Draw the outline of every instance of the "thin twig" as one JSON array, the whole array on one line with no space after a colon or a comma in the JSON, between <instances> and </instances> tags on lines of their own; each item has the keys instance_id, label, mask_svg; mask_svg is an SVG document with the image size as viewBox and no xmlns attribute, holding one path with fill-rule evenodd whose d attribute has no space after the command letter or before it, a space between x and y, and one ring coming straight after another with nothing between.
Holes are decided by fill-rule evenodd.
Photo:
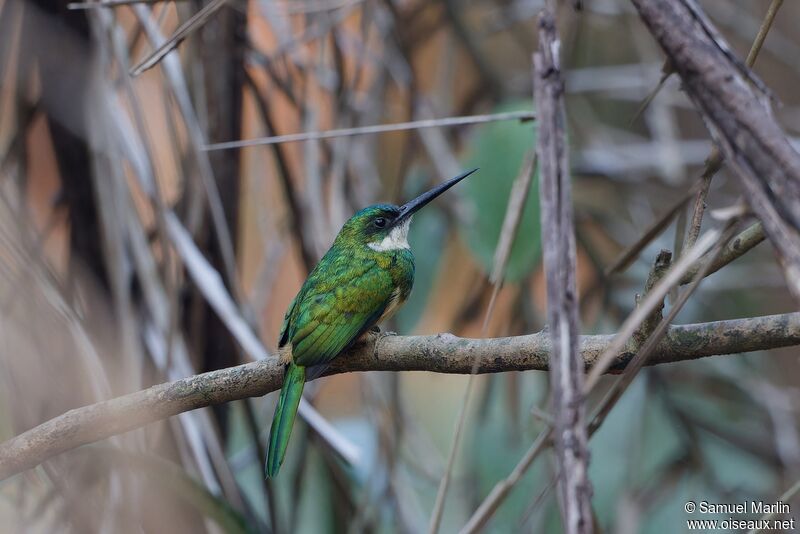
<instances>
[{"instance_id":1,"label":"thin twig","mask_svg":"<svg viewBox=\"0 0 800 534\"><path fill-rule=\"evenodd\" d=\"M734 225L730 224L715 246L706 257L701 259L702 263L696 272L690 285L673 304L668 314L664 317L650 334L645 342L626 368L622 377L614 383L596 410L588 431L592 434L600 427L611 410L646 362L659 342L666 333L671 323L703 280L729 240L733 235Z\"/></svg>"},{"instance_id":2,"label":"thin twig","mask_svg":"<svg viewBox=\"0 0 800 534\"><path fill-rule=\"evenodd\" d=\"M768 33L771 28L778 11L782 5L784 0L772 0L764 19L760 27L756 37L749 51L745 62L748 67L752 67L762 47Z\"/></svg>"},{"instance_id":3,"label":"thin twig","mask_svg":"<svg viewBox=\"0 0 800 534\"><path fill-rule=\"evenodd\" d=\"M498 121L514 120L525 121L535 120L535 113L526 111L518 111L492 114L452 117L437 119L427 119L390 124L338 129L272 136L253 139L210 144L205 146L206 151L230 149L272 144L325 139L346 136L384 133L423 128L446 127L473 124L481 124Z\"/></svg>"},{"instance_id":4,"label":"thin twig","mask_svg":"<svg viewBox=\"0 0 800 534\"><path fill-rule=\"evenodd\" d=\"M691 197L695 190L694 186L670 206L660 217L653 221L637 241L622 251L610 266L606 269L605 274L607 276L623 271L628 268L645 248L668 227L672 220L680 211L685 205Z\"/></svg>"},{"instance_id":5,"label":"thin twig","mask_svg":"<svg viewBox=\"0 0 800 534\"><path fill-rule=\"evenodd\" d=\"M753 224L744 230L727 244L720 253L711 263L705 275L707 276L716 272L736 259L740 257L760 243L766 238L763 225L759 222ZM681 280L679 284L684 285L690 283L694 277L700 265L688 271Z\"/></svg>"},{"instance_id":6,"label":"thin twig","mask_svg":"<svg viewBox=\"0 0 800 534\"><path fill-rule=\"evenodd\" d=\"M706 200L714 175L722 168L723 158L718 148L714 147L708 157L701 178L701 185L696 196L690 225L682 247L684 251L693 246L699 235L706 206ZM784 0L773 0L761 25L747 56L745 63L749 68L753 67L765 39Z\"/></svg>"},{"instance_id":7,"label":"thin twig","mask_svg":"<svg viewBox=\"0 0 800 534\"><path fill-rule=\"evenodd\" d=\"M508 201L506 214L503 221L490 275L490 281L497 287L501 285L507 263L516 238L524 207L526 203L537 165L537 152L532 148L525 156L522 167L512 186ZM481 328L485 330L486 324Z\"/></svg>"},{"instance_id":8,"label":"thin twig","mask_svg":"<svg viewBox=\"0 0 800 534\"><path fill-rule=\"evenodd\" d=\"M482 529L509 493L528 469L533 461L549 442L553 428L549 426L542 431L525 454L507 477L496 484L490 493L471 517L466 525L461 529L460 534L472 534Z\"/></svg>"},{"instance_id":9,"label":"thin twig","mask_svg":"<svg viewBox=\"0 0 800 534\"><path fill-rule=\"evenodd\" d=\"M178 0L99 0L101 1L89 2L72 2L67 4L67 9L72 10L79 10L103 8L110 8L142 3L147 4L153 4L172 1L180 1Z\"/></svg>"},{"instance_id":10,"label":"thin twig","mask_svg":"<svg viewBox=\"0 0 800 534\"><path fill-rule=\"evenodd\" d=\"M656 85L646 97L642 101L629 122L629 126L634 125L639 118L653 101L663 87L667 80L674 71L669 60L667 59L663 63L659 80Z\"/></svg>"},{"instance_id":11,"label":"thin twig","mask_svg":"<svg viewBox=\"0 0 800 534\"><path fill-rule=\"evenodd\" d=\"M800 480L799 480L778 498L778 502L784 503L794 498L800 491ZM763 521L767 521L771 519L776 515L777 511L772 511L760 517L762 525ZM748 534L756 534L761 532L766 529L760 528L755 528L748 531Z\"/></svg>"},{"instance_id":12,"label":"thin twig","mask_svg":"<svg viewBox=\"0 0 800 534\"><path fill-rule=\"evenodd\" d=\"M590 370L585 383L585 392L588 393L595 386L601 375L605 373L614 360L614 354L621 350L643 322L661 303L671 288L676 285L711 246L719 239L721 232L717 230L710 230L689 250L677 261L651 291L647 294L642 302L625 321L615 339L605 354L600 357L595 367Z\"/></svg>"},{"instance_id":13,"label":"thin twig","mask_svg":"<svg viewBox=\"0 0 800 534\"><path fill-rule=\"evenodd\" d=\"M153 52L130 70L130 74L135 77L159 63L162 59L179 45L184 39L207 23L216 12L227 4L231 0L212 0L200 10L179 26L177 30Z\"/></svg>"},{"instance_id":14,"label":"thin twig","mask_svg":"<svg viewBox=\"0 0 800 534\"><path fill-rule=\"evenodd\" d=\"M686 234L679 251L676 246L676 255L679 256L686 250L692 247L699 236L706 207L706 200L710 187L712 179L721 167L722 163L722 157L717 147L714 147L706 161L703 173L699 182L692 211L692 214Z\"/></svg>"}]
</instances>

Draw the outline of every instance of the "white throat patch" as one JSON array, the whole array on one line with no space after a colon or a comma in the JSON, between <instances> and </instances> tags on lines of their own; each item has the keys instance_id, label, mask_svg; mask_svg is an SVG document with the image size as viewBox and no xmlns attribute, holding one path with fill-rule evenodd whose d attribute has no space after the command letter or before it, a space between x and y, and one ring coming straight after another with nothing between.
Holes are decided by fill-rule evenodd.
<instances>
[{"instance_id":1,"label":"white throat patch","mask_svg":"<svg viewBox=\"0 0 800 534\"><path fill-rule=\"evenodd\" d=\"M399 225L392 228L387 236L386 236L380 241L368 243L368 247L375 251L381 252L404 249L411 249L407 238L411 220L410 216L409 218Z\"/></svg>"}]
</instances>

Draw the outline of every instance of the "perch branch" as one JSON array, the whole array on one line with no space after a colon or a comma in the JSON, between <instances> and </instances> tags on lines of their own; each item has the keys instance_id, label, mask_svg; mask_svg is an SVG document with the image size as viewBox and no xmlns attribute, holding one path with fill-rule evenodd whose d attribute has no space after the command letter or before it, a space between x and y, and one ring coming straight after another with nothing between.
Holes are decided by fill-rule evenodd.
<instances>
[{"instance_id":1,"label":"perch branch","mask_svg":"<svg viewBox=\"0 0 800 534\"><path fill-rule=\"evenodd\" d=\"M134 429L186 411L246 398L262 396L280 388L283 371L277 359L273 358L210 372L154 386L144 390L69 411L0 444L0 480L36 466L57 454ZM480 356L480 373L534 370L547 370L551 346L547 332L516 337L485 339L466 339L447 334L428 336L385 336L366 342L334 362L327 374L361 371L425 371L456 374L471 373L473 358ZM691 360L714 355L734 354L796 345L800 345L800 312L786 314L670 327L648 361L652 365ZM580 337L579 348L586 367L590 368L611 342L615 335L590 335ZM635 353L635 347L629 345L621 351L610 370L622 370Z\"/></svg>"},{"instance_id":2,"label":"perch branch","mask_svg":"<svg viewBox=\"0 0 800 534\"><path fill-rule=\"evenodd\" d=\"M549 332L553 348L551 372L551 403L554 415L555 455L557 460L559 501L564 531L573 534L589 534L593 531L591 507L592 488L588 478L589 459L583 388L584 368L578 345L578 305L576 275L576 253L571 190L565 127L564 88L560 62L560 40L557 33L553 2L548 2L539 19L539 49L533 55L535 101L539 117L537 143L540 173L540 193L543 259L547 290L547 324L551 325Z\"/></svg>"}]
</instances>

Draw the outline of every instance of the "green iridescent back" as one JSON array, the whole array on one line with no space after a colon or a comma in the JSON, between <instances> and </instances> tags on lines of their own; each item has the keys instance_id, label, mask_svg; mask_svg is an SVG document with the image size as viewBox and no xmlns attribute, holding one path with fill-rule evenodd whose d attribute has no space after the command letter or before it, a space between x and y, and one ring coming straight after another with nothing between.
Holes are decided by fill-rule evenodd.
<instances>
[{"instance_id":1,"label":"green iridescent back","mask_svg":"<svg viewBox=\"0 0 800 534\"><path fill-rule=\"evenodd\" d=\"M414 276L414 258L409 248L381 251L374 250L367 245L370 237L363 235L362 220L373 216L375 211L387 207L378 205L363 209L345 225L332 246L313 270L288 309L280 334L280 347L291 343L294 364L311 367L328 363L386 315L390 314L406 300L412 288Z\"/></svg>"}]
</instances>

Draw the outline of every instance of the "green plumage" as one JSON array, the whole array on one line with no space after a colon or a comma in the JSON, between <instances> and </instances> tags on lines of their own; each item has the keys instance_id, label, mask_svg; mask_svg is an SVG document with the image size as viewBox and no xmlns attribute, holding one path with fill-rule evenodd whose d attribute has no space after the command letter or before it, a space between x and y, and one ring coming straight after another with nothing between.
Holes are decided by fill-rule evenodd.
<instances>
[{"instance_id":1,"label":"green plumage","mask_svg":"<svg viewBox=\"0 0 800 534\"><path fill-rule=\"evenodd\" d=\"M407 239L408 230L413 214L445 191L477 170L473 169L444 182L401 206L382 204L371 206L358 212L345 223L331 247L310 274L286 312L279 338L279 351L286 364L283 386L272 423L265 471L268 477L276 476L283 461L306 378L318 376L330 362L378 322L391 316L408 297L414 281L414 260Z\"/></svg>"},{"instance_id":2,"label":"green plumage","mask_svg":"<svg viewBox=\"0 0 800 534\"><path fill-rule=\"evenodd\" d=\"M269 452L265 468L268 477L273 477L277 475L288 445L295 415L301 398L305 380L305 367L290 364L287 368L277 407L270 431Z\"/></svg>"},{"instance_id":3,"label":"green plumage","mask_svg":"<svg viewBox=\"0 0 800 534\"><path fill-rule=\"evenodd\" d=\"M281 345L291 342L293 361L299 365L310 366L328 363L361 334L376 323L389 305L393 293L399 290L404 301L411 289L414 269L413 258L409 249L383 252L374 251L363 245L338 244L338 240L315 268L304 284L284 320L284 330L281 336Z\"/></svg>"},{"instance_id":4,"label":"green plumage","mask_svg":"<svg viewBox=\"0 0 800 534\"><path fill-rule=\"evenodd\" d=\"M361 210L345 224L331 247L311 273L290 306L284 319L278 346L285 355L291 346L291 362L287 367L283 386L271 429L266 468L267 477L275 477L283 461L304 383L306 367L318 367L309 372L320 372L338 355L345 350L376 323L392 314L407 298L412 288L414 273L414 259L409 247L375 251L388 237L393 228L377 228L374 221L398 216L399 208L388 205L376 205ZM407 225L399 230L404 242Z\"/></svg>"}]
</instances>

